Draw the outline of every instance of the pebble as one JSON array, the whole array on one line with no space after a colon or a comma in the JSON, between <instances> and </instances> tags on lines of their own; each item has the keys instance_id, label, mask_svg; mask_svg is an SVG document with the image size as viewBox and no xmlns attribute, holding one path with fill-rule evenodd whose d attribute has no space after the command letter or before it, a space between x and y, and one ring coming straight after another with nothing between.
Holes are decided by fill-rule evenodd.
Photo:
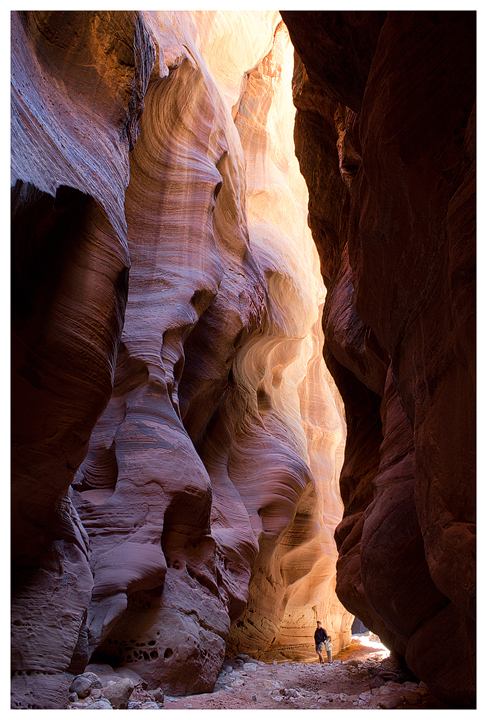
<instances>
[{"instance_id":1,"label":"pebble","mask_svg":"<svg viewBox=\"0 0 487 720\"><path fill-rule=\"evenodd\" d=\"M404 686L400 683L393 681L389 681L385 684L390 688L397 688L402 689L403 687Z\"/></svg>"},{"instance_id":2,"label":"pebble","mask_svg":"<svg viewBox=\"0 0 487 720\"><path fill-rule=\"evenodd\" d=\"M405 701L410 705L415 705L419 703L421 699L421 697L418 693L407 689L402 692Z\"/></svg>"},{"instance_id":3,"label":"pebble","mask_svg":"<svg viewBox=\"0 0 487 720\"><path fill-rule=\"evenodd\" d=\"M109 710L114 709L108 700L102 698L102 699L95 700L93 703L87 706L87 709L100 709L104 710L111 709Z\"/></svg>"},{"instance_id":4,"label":"pebble","mask_svg":"<svg viewBox=\"0 0 487 720\"><path fill-rule=\"evenodd\" d=\"M242 660L240 661L246 662L251 661L251 659L248 655L244 654L240 654L236 656L235 659L237 661Z\"/></svg>"},{"instance_id":5,"label":"pebble","mask_svg":"<svg viewBox=\"0 0 487 720\"><path fill-rule=\"evenodd\" d=\"M71 708L88 710L95 709L113 709L113 708L108 700L102 698L94 701L89 700L85 702L75 702L70 705Z\"/></svg>"},{"instance_id":6,"label":"pebble","mask_svg":"<svg viewBox=\"0 0 487 720\"><path fill-rule=\"evenodd\" d=\"M75 677L70 685L69 692L76 693L80 699L87 697L89 695L92 688L101 688L102 684L100 678L92 672L86 672Z\"/></svg>"},{"instance_id":7,"label":"pebble","mask_svg":"<svg viewBox=\"0 0 487 720\"><path fill-rule=\"evenodd\" d=\"M103 689L103 695L111 704L116 709L122 709L126 708L134 687L134 683L132 679L127 677L122 677L119 681L107 684Z\"/></svg>"},{"instance_id":8,"label":"pebble","mask_svg":"<svg viewBox=\"0 0 487 720\"><path fill-rule=\"evenodd\" d=\"M163 703L164 701L164 693L160 687L154 690L152 694L153 694L154 701L158 703Z\"/></svg>"},{"instance_id":9,"label":"pebble","mask_svg":"<svg viewBox=\"0 0 487 720\"><path fill-rule=\"evenodd\" d=\"M243 668L247 671L252 671L254 672L258 670L258 666L256 663L248 662L244 662Z\"/></svg>"},{"instance_id":10,"label":"pebble","mask_svg":"<svg viewBox=\"0 0 487 720\"><path fill-rule=\"evenodd\" d=\"M398 707L402 702L402 695L398 694L386 696L378 700L377 704L379 708L388 709L394 709Z\"/></svg>"}]
</instances>

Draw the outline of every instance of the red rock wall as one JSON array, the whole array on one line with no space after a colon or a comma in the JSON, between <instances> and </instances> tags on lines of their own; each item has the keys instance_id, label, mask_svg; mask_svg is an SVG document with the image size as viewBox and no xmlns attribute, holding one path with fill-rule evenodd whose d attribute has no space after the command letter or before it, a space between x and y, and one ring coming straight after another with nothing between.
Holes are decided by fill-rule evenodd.
<instances>
[{"instance_id":1,"label":"red rock wall","mask_svg":"<svg viewBox=\"0 0 487 720\"><path fill-rule=\"evenodd\" d=\"M325 358L344 400L348 433L340 488L346 511L336 533L339 550L337 590L343 603L381 637L440 698L461 707L471 707L475 696L475 253L475 12L282 12L298 55L294 80L294 99L298 110L295 132L297 155L310 192L309 221L320 254L323 276L328 289L324 315Z\"/></svg>"},{"instance_id":2,"label":"red rock wall","mask_svg":"<svg viewBox=\"0 0 487 720\"><path fill-rule=\"evenodd\" d=\"M332 635L336 651L349 641L352 616L336 599L334 529L343 512L337 482L343 457L344 429L341 400L323 362L321 317L325 293L316 250L305 221L307 198L293 148L292 47L278 13L24 12L12 14L12 317L13 707L59 708L66 704L70 673L81 673L90 658L133 668L150 684L173 694L212 690L227 647L265 657L282 652L301 657L315 656L312 638L317 614Z\"/></svg>"}]
</instances>

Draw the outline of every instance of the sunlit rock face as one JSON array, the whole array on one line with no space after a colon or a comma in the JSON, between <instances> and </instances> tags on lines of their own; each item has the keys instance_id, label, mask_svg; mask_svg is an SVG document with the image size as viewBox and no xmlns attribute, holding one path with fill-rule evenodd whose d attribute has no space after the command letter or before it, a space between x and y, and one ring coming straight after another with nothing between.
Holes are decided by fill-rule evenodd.
<instances>
[{"instance_id":1,"label":"sunlit rock face","mask_svg":"<svg viewBox=\"0 0 487 720\"><path fill-rule=\"evenodd\" d=\"M321 620L333 638L336 651L349 641L352 617L335 596L335 527L344 513L338 487L345 433L341 399L323 361L322 311L325 295L316 250L306 223L307 193L294 152L292 95L293 50L278 12L46 12L12 14L12 226L13 248L12 359L13 707L62 707L66 702L70 674L82 672L90 658L133 668L150 685L177 694L211 691L226 652L245 651L260 657L310 657L316 618Z\"/></svg>"},{"instance_id":2,"label":"sunlit rock face","mask_svg":"<svg viewBox=\"0 0 487 720\"><path fill-rule=\"evenodd\" d=\"M319 251L327 292L324 314L325 359L344 400L348 432L341 481L344 517L336 532L339 549L337 592L344 604L380 636L439 697L462 708L473 705L475 694L475 57L475 14L470 12L282 12L299 57L294 78L297 154L310 191L310 223Z\"/></svg>"}]
</instances>

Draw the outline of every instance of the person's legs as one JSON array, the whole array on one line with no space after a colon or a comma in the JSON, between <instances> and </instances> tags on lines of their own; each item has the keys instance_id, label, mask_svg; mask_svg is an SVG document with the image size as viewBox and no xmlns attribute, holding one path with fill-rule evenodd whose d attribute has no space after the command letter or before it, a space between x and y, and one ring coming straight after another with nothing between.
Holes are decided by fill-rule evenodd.
<instances>
[{"instance_id":1,"label":"person's legs","mask_svg":"<svg viewBox=\"0 0 487 720\"><path fill-rule=\"evenodd\" d=\"M332 650L327 650L327 658L329 663L332 663Z\"/></svg>"},{"instance_id":2,"label":"person's legs","mask_svg":"<svg viewBox=\"0 0 487 720\"><path fill-rule=\"evenodd\" d=\"M316 651L318 655L319 659L319 663L322 664L325 662L324 659L322 652L323 648L323 643L321 643L316 646Z\"/></svg>"}]
</instances>

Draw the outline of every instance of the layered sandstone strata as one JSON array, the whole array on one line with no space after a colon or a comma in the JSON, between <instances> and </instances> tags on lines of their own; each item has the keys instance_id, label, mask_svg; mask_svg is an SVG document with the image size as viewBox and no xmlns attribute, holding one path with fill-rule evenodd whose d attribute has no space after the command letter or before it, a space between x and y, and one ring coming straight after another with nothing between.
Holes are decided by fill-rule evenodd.
<instances>
[{"instance_id":1,"label":"layered sandstone strata","mask_svg":"<svg viewBox=\"0 0 487 720\"><path fill-rule=\"evenodd\" d=\"M293 51L279 13L23 12L12 15L12 72L13 296L12 311L13 699L14 707L63 707L71 673L80 673L91 657L134 668L150 684L176 694L212 689L228 646L268 658L282 652L301 657L312 652L312 634L317 614L334 637L336 650L349 640L351 617L334 594L336 551L332 533L343 512L337 481L343 456L344 425L339 396L323 362L321 316L325 294L316 253L306 222L306 189L293 154L291 85Z\"/></svg>"},{"instance_id":2,"label":"layered sandstone strata","mask_svg":"<svg viewBox=\"0 0 487 720\"><path fill-rule=\"evenodd\" d=\"M298 55L294 80L297 154L310 191L310 224L319 251L327 292L324 319L326 361L344 400L348 431L341 485L345 516L336 532L339 549L337 592L343 603L381 637L440 698L464 708L475 703L475 35L475 14L471 12L350 12L282 12Z\"/></svg>"}]
</instances>

